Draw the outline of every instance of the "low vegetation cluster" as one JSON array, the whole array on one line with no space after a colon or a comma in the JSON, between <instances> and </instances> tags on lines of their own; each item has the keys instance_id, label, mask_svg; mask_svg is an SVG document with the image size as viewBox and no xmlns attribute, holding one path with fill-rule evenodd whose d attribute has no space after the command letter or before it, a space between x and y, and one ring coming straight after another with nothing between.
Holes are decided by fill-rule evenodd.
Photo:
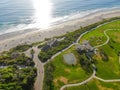
<instances>
[{"instance_id":1,"label":"low vegetation cluster","mask_svg":"<svg viewBox=\"0 0 120 90\"><path fill-rule=\"evenodd\" d=\"M42 62L45 62L49 59L56 53L63 50L63 49L67 47L73 43L76 42L77 38L83 33L86 31L88 31L98 26L99 25L112 21L118 19L120 19L119 17L114 18L105 20L104 20L100 22L84 27L81 27L80 29L73 32L70 32L63 36L60 37L65 37L65 38L62 42L62 44L59 42L61 44L59 44L56 46L47 51L43 52L45 51L43 51L39 53L39 57ZM81 58L79 63L80 63L81 66L85 71L90 73L91 72L93 67L92 68L91 63L97 63L97 61L95 60L92 62L91 62L88 60L84 58ZM100 54L102 58L103 61L108 61L109 59L108 55L107 54L104 50L101 50ZM50 87L43 90L53 90L53 85L51 85L46 82L44 82L44 86L47 86ZM47 76L50 76L50 75L51 74L51 75L52 76L48 78L53 78L54 74L53 76L53 73L52 73L47 74L49 73L45 73L45 77L46 76L44 79L45 81ZM49 69L46 64L45 72L46 71L50 70ZM57 68L57 67L56 65L60 64L58 63L54 66ZM55 62L59 61L57 62L62 62L59 60L58 60ZM54 72L55 75L58 75L55 73L59 72L57 71L58 72ZM99 68L100 68L98 63L97 66ZM101 40L105 38L100 38ZM63 74L62 74L63 76L65 75ZM60 72L61 72L63 71L59 71ZM60 75L56 76L57 77ZM62 64L61 66L63 66ZM101 42L102 44L102 41ZM60 48L61 47L63 48ZM99 70L100 72L100 69ZM99 75L99 72L98 73ZM55 86L55 83L54 84Z\"/></svg>"},{"instance_id":2,"label":"low vegetation cluster","mask_svg":"<svg viewBox=\"0 0 120 90\"><path fill-rule=\"evenodd\" d=\"M54 87L53 82L54 76L53 78L53 73L55 69L54 65L52 63L48 63L45 67L45 69L47 69L45 72L45 76L44 81L43 90L53 90Z\"/></svg>"},{"instance_id":3,"label":"low vegetation cluster","mask_svg":"<svg viewBox=\"0 0 120 90\"><path fill-rule=\"evenodd\" d=\"M27 50L32 47L32 45L24 44L23 45L19 45L11 49L10 48L10 52L16 52L14 51L23 52Z\"/></svg>"},{"instance_id":4,"label":"low vegetation cluster","mask_svg":"<svg viewBox=\"0 0 120 90\"><path fill-rule=\"evenodd\" d=\"M13 52L9 51L11 52L5 52L1 53L0 58L0 90L33 90L33 87L36 75L36 68L34 68L34 63L32 59L26 56L25 55L25 54L18 52Z\"/></svg>"},{"instance_id":5,"label":"low vegetation cluster","mask_svg":"<svg viewBox=\"0 0 120 90\"><path fill-rule=\"evenodd\" d=\"M76 41L80 35L86 31L88 31L96 27L101 24L112 21L118 19L119 19L119 17L115 17L117 18L105 19L103 21L93 24L90 25L85 27L79 27L81 28L73 32L69 32L66 34L62 36L58 37L59 38L65 37L63 38L65 39L59 42L58 43L57 45L49 50L45 51L41 51L39 54L39 56L38 56L41 61L44 62L45 62L49 59L55 54L60 51L61 51L73 43L76 42ZM41 47L40 45L39 47Z\"/></svg>"}]
</instances>

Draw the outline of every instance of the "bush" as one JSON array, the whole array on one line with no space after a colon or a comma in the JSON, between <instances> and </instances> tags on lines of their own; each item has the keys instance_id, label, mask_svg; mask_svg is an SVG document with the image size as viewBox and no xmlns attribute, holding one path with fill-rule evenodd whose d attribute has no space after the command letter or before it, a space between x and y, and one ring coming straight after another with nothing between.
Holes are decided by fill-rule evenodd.
<instances>
[{"instance_id":1,"label":"bush","mask_svg":"<svg viewBox=\"0 0 120 90\"><path fill-rule=\"evenodd\" d=\"M117 17L113 18L104 20L106 19L103 20L103 21L93 24L90 25L79 29L73 32L70 32L60 37L65 37L65 39L59 42L57 46L53 48L49 49L51 50L45 51L41 51L38 56L41 61L44 62L45 62L49 59L55 54L60 51L61 51L66 48L74 42L76 42L76 41L80 35L81 34L85 32L86 31L88 31L96 27L101 24L112 21L118 19L120 19L120 17ZM41 46L42 45L38 46L41 47Z\"/></svg>"},{"instance_id":2,"label":"bush","mask_svg":"<svg viewBox=\"0 0 120 90\"><path fill-rule=\"evenodd\" d=\"M52 63L48 63L45 67L45 75L44 79L43 90L53 90L54 86L53 85L53 81L52 83L53 79L53 73L55 69L55 68Z\"/></svg>"},{"instance_id":3,"label":"bush","mask_svg":"<svg viewBox=\"0 0 120 90\"><path fill-rule=\"evenodd\" d=\"M23 52L27 50L33 46L31 45L20 45L15 47L9 50L12 52L17 52L15 51L22 52Z\"/></svg>"}]
</instances>

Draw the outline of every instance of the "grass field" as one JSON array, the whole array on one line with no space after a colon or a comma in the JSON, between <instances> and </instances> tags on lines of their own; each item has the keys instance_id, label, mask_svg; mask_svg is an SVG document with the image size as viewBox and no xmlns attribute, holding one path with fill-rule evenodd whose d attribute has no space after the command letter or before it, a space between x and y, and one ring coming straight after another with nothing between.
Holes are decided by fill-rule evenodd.
<instances>
[{"instance_id":1,"label":"grass field","mask_svg":"<svg viewBox=\"0 0 120 90\"><path fill-rule=\"evenodd\" d=\"M108 31L107 34L109 35L110 39L110 41L105 45L99 48L98 47L98 52L94 58L96 61L97 72L96 76L97 76L104 79L120 79L120 69L119 58L118 54L120 51L120 30L116 31L117 30L113 30L116 29L120 29L120 20L118 20L113 22L112 22L108 24L102 26L88 33L81 38L80 43L85 40L89 40L92 46L94 46L99 45L104 43L107 39L104 34L104 31L109 29L114 29L112 30L113 31ZM99 81L94 79L94 80L91 81L85 85L78 86L74 87L70 87L64 90L120 90L120 85L119 85L120 83L107 83ZM108 61L104 61L100 55L101 50L102 51L108 56Z\"/></svg>"},{"instance_id":2,"label":"grass field","mask_svg":"<svg viewBox=\"0 0 120 90\"><path fill-rule=\"evenodd\" d=\"M109 29L113 29L113 30L114 31L108 31L107 34L109 35L110 39L109 43L103 46L98 49L98 54L93 58L97 60L97 64L96 65L98 69L97 73L97 77L98 76L105 79L115 79L120 78L120 69L119 60L118 53L120 50L120 39L119 41L120 35L120 30L118 31L114 30L114 29L120 29L120 24L120 20L118 20L113 22L112 22L102 26L88 33L82 37L80 42L87 39L88 40L89 40L92 45L95 46L101 44L103 44L107 39L105 35L104 36L104 31ZM109 60L107 62L103 61L99 53L100 53L100 50L104 51L107 55ZM98 41L102 40L101 41L101 42Z\"/></svg>"},{"instance_id":3,"label":"grass field","mask_svg":"<svg viewBox=\"0 0 120 90\"><path fill-rule=\"evenodd\" d=\"M57 56L54 60L52 60L53 65L55 66L55 70L53 74L54 80L53 78L54 90L59 90L63 85L71 83L76 83L81 82L85 80L89 77L90 77L91 73L86 73L81 67L79 63L80 56L75 49L75 46L73 46L73 47ZM120 30L118 31L114 31L108 31L107 34L109 35L110 39L110 41L105 45L99 48L98 49L97 54L92 58L95 60L95 64L97 68L97 71L96 76L97 76L104 79L120 79L120 69L119 58L118 54L120 51ZM116 20L118 21L111 22L107 24L101 26L90 32L86 34L80 39L80 43L85 40L89 40L91 45L94 46L102 44L106 42L107 38L104 34L104 31L110 29L120 29L120 20ZM107 83L101 82L97 80L93 79L95 80L92 80L88 83L85 85L83 85L75 87L70 87L64 90L119 90L120 86L119 85L120 83ZM68 65L64 62L63 55L71 52L74 54L77 59L77 65L73 66ZM108 60L103 60L104 58L101 53L102 52L106 56Z\"/></svg>"},{"instance_id":4,"label":"grass field","mask_svg":"<svg viewBox=\"0 0 120 90\"><path fill-rule=\"evenodd\" d=\"M83 81L88 78L91 74L92 73L86 73L81 67L79 63L79 62L74 66L68 65L64 62L63 57L63 55L71 52L74 53L74 54L77 59L78 62L79 60L79 55L75 49L75 46L72 47L68 50L64 52L55 58L52 62L55 67L55 70L53 76L54 74L54 81L53 79L54 86L54 90L59 90L64 84L75 83Z\"/></svg>"},{"instance_id":5,"label":"grass field","mask_svg":"<svg viewBox=\"0 0 120 90\"><path fill-rule=\"evenodd\" d=\"M101 44L106 41L107 38L105 37L104 32L105 30L110 29L120 29L120 20L116 20L118 21L111 22L107 24L103 25L102 26L91 31L91 32L86 34L80 39L80 43L85 40L87 40L91 41L91 43L90 41L91 45L95 46Z\"/></svg>"},{"instance_id":6,"label":"grass field","mask_svg":"<svg viewBox=\"0 0 120 90\"><path fill-rule=\"evenodd\" d=\"M95 79L92 80L86 84L79 86L74 87L70 87L63 90L120 90L120 84L119 86L120 83L107 83L99 81Z\"/></svg>"}]
</instances>

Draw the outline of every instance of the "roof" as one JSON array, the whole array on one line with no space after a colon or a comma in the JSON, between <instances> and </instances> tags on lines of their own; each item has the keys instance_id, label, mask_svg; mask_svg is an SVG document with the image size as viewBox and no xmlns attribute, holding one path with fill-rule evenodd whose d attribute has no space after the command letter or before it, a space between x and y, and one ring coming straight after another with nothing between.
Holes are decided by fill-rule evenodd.
<instances>
[{"instance_id":1,"label":"roof","mask_svg":"<svg viewBox=\"0 0 120 90\"><path fill-rule=\"evenodd\" d=\"M84 45L90 44L89 43L89 41L85 40L81 43Z\"/></svg>"},{"instance_id":2,"label":"roof","mask_svg":"<svg viewBox=\"0 0 120 90\"><path fill-rule=\"evenodd\" d=\"M79 50L85 50L85 49L84 45L76 45L76 49Z\"/></svg>"},{"instance_id":3,"label":"roof","mask_svg":"<svg viewBox=\"0 0 120 90\"><path fill-rule=\"evenodd\" d=\"M57 42L58 42L57 39L53 39L49 41L48 42L47 44L51 46L49 47L56 46Z\"/></svg>"},{"instance_id":4,"label":"roof","mask_svg":"<svg viewBox=\"0 0 120 90\"><path fill-rule=\"evenodd\" d=\"M76 59L73 53L68 53L70 54L66 54L63 56L66 63L70 65L74 65L73 64L75 65L76 63Z\"/></svg>"},{"instance_id":5,"label":"roof","mask_svg":"<svg viewBox=\"0 0 120 90\"><path fill-rule=\"evenodd\" d=\"M76 45L76 49L79 50L88 50L92 51L93 49L93 48L89 43L89 42L85 40L86 41L83 41L82 45L78 44L80 45Z\"/></svg>"}]
</instances>

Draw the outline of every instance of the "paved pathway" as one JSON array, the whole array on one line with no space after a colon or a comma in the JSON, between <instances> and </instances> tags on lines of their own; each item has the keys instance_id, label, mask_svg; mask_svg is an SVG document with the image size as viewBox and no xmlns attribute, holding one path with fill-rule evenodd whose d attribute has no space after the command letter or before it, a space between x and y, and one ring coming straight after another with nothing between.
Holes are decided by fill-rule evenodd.
<instances>
[{"instance_id":1,"label":"paved pathway","mask_svg":"<svg viewBox=\"0 0 120 90\"><path fill-rule=\"evenodd\" d=\"M34 55L33 60L35 64L35 66L37 69L37 75L36 80L34 86L35 90L42 90L43 83L44 75L44 67L41 61L39 60L38 55L40 51L37 47L35 47L31 48L35 51ZM25 54L30 57L31 57L30 50L32 49L30 49L26 51Z\"/></svg>"},{"instance_id":2,"label":"paved pathway","mask_svg":"<svg viewBox=\"0 0 120 90\"><path fill-rule=\"evenodd\" d=\"M110 38L107 34L108 31L116 31L120 30L120 29L107 29L109 30L105 30L104 33L104 34L107 38L106 42L100 45L94 47L94 48L98 48L103 46L107 44L109 42Z\"/></svg>"},{"instance_id":3,"label":"paved pathway","mask_svg":"<svg viewBox=\"0 0 120 90\"><path fill-rule=\"evenodd\" d=\"M95 77L96 71L94 69L93 74L91 77L84 81L79 83L73 84L69 84L62 86L60 90L63 90L67 87L77 86L82 85L88 82L92 79L94 78L104 82L120 82L120 79L106 80L103 79L96 76ZM110 30L106 30L105 29L104 34L107 38L106 42L100 45L94 47L94 48L98 48L105 45L109 42L110 38L107 34L107 31L120 30L120 29L108 29ZM79 40L86 34L91 31L86 31L88 32L83 33L78 39L76 44L79 44ZM119 64L120 62L120 55L119 57ZM97 67L94 65L93 65L93 66ZM74 44L75 44L75 43L74 42ZM68 47L68 49L69 49L69 48Z\"/></svg>"},{"instance_id":4,"label":"paved pathway","mask_svg":"<svg viewBox=\"0 0 120 90\"><path fill-rule=\"evenodd\" d=\"M120 79L118 79L106 80L96 76L94 76L94 78L104 82L120 82Z\"/></svg>"},{"instance_id":5,"label":"paved pathway","mask_svg":"<svg viewBox=\"0 0 120 90\"><path fill-rule=\"evenodd\" d=\"M81 36L77 39L76 43L71 44L70 46L57 53L51 57L52 58L47 61L48 62L43 63L39 60L38 55L40 51L37 47L33 47L33 49L35 52L33 60L34 60L36 68L37 68L37 76L36 81L34 87L35 85L35 90L42 90L43 81L44 77L44 65L50 61L51 60L52 60L57 56L63 52L67 50L73 46L77 44L79 44L79 40L86 34L91 31L95 29L92 29L92 30L84 32L84 33L80 35ZM77 86L82 85L88 82L92 79L95 78L99 80L107 82L110 82L115 81L113 82L118 81L120 81L119 79L115 80L105 80L95 76L96 72L94 69L92 76L86 80L82 82L76 84L72 84L64 85L63 88L62 86L60 90L64 90L64 88L73 86ZM102 44L94 47L97 48L107 44L108 43L110 39L106 32L111 30L107 30L105 31L104 32L105 36L107 37L107 41L103 44ZM30 57L30 49L24 53L26 54L26 55ZM120 58L119 61L120 63Z\"/></svg>"},{"instance_id":6,"label":"paved pathway","mask_svg":"<svg viewBox=\"0 0 120 90\"><path fill-rule=\"evenodd\" d=\"M63 90L68 87L77 86L85 84L91 80L92 79L93 79L96 73L96 71L94 69L92 76L90 77L86 80L82 82L74 84L69 84L63 86L63 88L62 86L60 90Z\"/></svg>"}]
</instances>

